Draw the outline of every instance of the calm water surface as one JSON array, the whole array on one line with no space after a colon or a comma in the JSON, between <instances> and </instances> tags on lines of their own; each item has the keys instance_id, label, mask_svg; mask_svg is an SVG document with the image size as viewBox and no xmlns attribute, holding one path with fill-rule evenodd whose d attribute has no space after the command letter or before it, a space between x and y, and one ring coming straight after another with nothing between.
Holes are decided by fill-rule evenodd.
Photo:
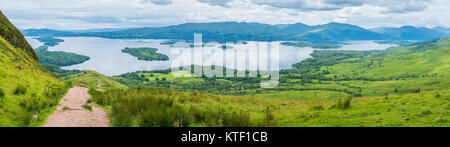
<instances>
[{"instance_id":1,"label":"calm water surface","mask_svg":"<svg viewBox=\"0 0 450 147\"><path fill-rule=\"evenodd\" d=\"M76 53L90 57L90 60L78 65L63 67L63 69L67 69L92 70L97 71L105 75L110 76L118 75L131 72L140 71L161 70L170 68L173 61L178 58L184 58L190 60L186 57L180 57L180 54L174 54L170 45L161 45L160 43L168 40L154 40L150 39L144 40L132 40L110 39L87 37L59 37L65 41L54 47L49 47L49 51L60 51ZM280 45L279 58L280 60L279 65L280 69L287 69L292 68L292 65L312 56L309 55L315 50L311 48L302 48ZM168 55L170 59L169 61L146 61L138 60L137 58L125 53L122 53L121 50L126 47L148 47L157 48L159 53ZM372 41L354 41L346 43L343 48L338 49L340 50L381 50L396 46L396 45L377 44ZM254 54L246 52L245 48L254 48L256 43L264 44L264 42L250 42L247 44L240 44L233 46L232 50L238 53L242 52L242 55L255 56ZM31 37L27 37L27 39L34 49L44 44ZM213 56L209 54L205 54L203 60L208 60L207 57L221 57L222 52ZM245 65L234 67L240 69L244 69ZM222 64L220 63L208 63L211 64ZM216 49L219 47L210 47ZM226 55L222 55L227 59ZM274 42L278 44L281 42ZM189 63L185 65L190 65Z\"/></svg>"}]
</instances>

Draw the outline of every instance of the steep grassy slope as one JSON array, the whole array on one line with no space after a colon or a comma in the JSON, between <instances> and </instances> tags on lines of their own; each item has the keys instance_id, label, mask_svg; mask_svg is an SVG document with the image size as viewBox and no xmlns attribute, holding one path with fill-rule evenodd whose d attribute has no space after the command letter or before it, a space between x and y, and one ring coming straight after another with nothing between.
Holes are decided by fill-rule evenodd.
<instances>
[{"instance_id":1,"label":"steep grassy slope","mask_svg":"<svg viewBox=\"0 0 450 147\"><path fill-rule=\"evenodd\" d=\"M57 105L59 100L65 92L68 86L48 71L42 67L28 51L17 48L9 43L6 39L0 36L0 126L39 126L49 113L52 107Z\"/></svg>"},{"instance_id":2,"label":"steep grassy slope","mask_svg":"<svg viewBox=\"0 0 450 147\"><path fill-rule=\"evenodd\" d=\"M12 45L15 47L22 49L33 58L36 59L38 59L37 55L33 52L33 49L28 43L24 37L18 29L8 20L6 16L5 17L1 11L0 12L0 35Z\"/></svg>"},{"instance_id":3,"label":"steep grassy slope","mask_svg":"<svg viewBox=\"0 0 450 147\"><path fill-rule=\"evenodd\" d=\"M9 21L0 11L0 126L38 126L45 120L47 115L52 111L52 107L56 106L59 100L67 90L70 85L60 80L50 72L48 71L38 63L36 54L22 35Z\"/></svg>"}]
</instances>

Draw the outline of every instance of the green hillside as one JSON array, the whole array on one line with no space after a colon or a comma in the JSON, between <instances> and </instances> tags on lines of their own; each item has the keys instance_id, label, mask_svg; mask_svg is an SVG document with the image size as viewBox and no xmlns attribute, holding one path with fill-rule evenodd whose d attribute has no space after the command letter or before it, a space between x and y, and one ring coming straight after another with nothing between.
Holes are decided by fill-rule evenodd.
<instances>
[{"instance_id":1,"label":"green hillside","mask_svg":"<svg viewBox=\"0 0 450 147\"><path fill-rule=\"evenodd\" d=\"M0 13L0 87L0 127L5 126L40 126L45 120L52 110L53 107L57 105L59 100L66 92L70 85L60 80L50 72L48 71L38 63L36 55L31 47L26 41L19 31L10 23L4 15Z\"/></svg>"},{"instance_id":2,"label":"green hillside","mask_svg":"<svg viewBox=\"0 0 450 147\"><path fill-rule=\"evenodd\" d=\"M0 12L0 36L1 36L12 45L15 47L22 49L33 58L38 59L37 55L33 52L33 49L28 43L20 31L8 20L6 16L5 17L1 11Z\"/></svg>"},{"instance_id":3,"label":"green hillside","mask_svg":"<svg viewBox=\"0 0 450 147\"><path fill-rule=\"evenodd\" d=\"M59 100L66 91L69 85L61 81L55 76L40 65L30 53L12 45L2 37L0 37L0 117L0 126L38 126L43 122L46 117L52 110L51 108L57 105Z\"/></svg>"}]
</instances>

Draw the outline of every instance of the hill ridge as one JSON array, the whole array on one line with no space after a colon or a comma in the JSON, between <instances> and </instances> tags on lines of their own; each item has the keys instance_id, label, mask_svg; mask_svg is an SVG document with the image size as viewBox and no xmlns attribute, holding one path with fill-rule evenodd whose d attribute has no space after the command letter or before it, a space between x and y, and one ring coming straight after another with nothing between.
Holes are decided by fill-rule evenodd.
<instances>
[{"instance_id":1,"label":"hill ridge","mask_svg":"<svg viewBox=\"0 0 450 147\"><path fill-rule=\"evenodd\" d=\"M12 45L16 47L26 51L29 54L35 59L38 60L38 56L34 53L33 48L28 43L21 32L10 22L4 14L0 11L0 35Z\"/></svg>"}]
</instances>

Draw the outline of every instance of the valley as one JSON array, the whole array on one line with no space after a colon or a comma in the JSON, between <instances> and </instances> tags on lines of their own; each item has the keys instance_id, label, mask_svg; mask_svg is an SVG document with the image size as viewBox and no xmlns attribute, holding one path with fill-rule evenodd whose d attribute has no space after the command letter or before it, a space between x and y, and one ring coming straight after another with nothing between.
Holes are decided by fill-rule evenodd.
<instances>
[{"instance_id":1,"label":"valley","mask_svg":"<svg viewBox=\"0 0 450 147\"><path fill-rule=\"evenodd\" d=\"M62 40L57 44L49 44L44 40L37 42L34 38L26 37L29 41L0 13L0 109L0 126L21 127L56 126L81 118L101 119L101 126L124 127L445 127L449 126L450 93L448 88L450 84L450 38L440 38L410 43L400 42L376 42L371 40L381 40L387 35L398 36L398 33L385 33L391 29L379 29L371 31L352 25L333 23L315 26L306 26L301 24L285 25L269 25L254 23L225 23L228 27L222 27L224 23L184 24L172 27L150 28L141 28L108 32L62 32L47 30L25 30L25 34L36 36L46 34ZM208 77L195 72L185 72L195 77L178 77L169 69L172 61L179 55L172 53L171 45L165 40L154 39L181 39L189 41L189 35L206 27L209 31L204 32L207 41L245 41L224 50L237 52L258 43L262 44L275 40L280 47L280 59L279 84L274 88L262 88L261 82L273 77L269 76L261 76L262 71L256 69L234 68L235 72L244 71L244 77ZM296 41L307 40L311 43L332 43L337 41L343 43L340 49L319 49L280 45L284 39ZM140 60L136 56L156 54L167 55L168 61ZM125 47L144 49L149 52L132 55L122 52ZM223 43L218 46L197 45L205 49L212 48L222 51ZM328 34L340 34L341 31L355 35L341 37ZM73 126L91 126L81 120ZM200 65L184 64L179 66L196 68ZM201 66L219 68L218 64L207 64ZM257 72L256 76L250 76L253 71ZM50 46L39 47L46 43ZM223 33L218 34L217 29Z\"/></svg>"}]
</instances>

